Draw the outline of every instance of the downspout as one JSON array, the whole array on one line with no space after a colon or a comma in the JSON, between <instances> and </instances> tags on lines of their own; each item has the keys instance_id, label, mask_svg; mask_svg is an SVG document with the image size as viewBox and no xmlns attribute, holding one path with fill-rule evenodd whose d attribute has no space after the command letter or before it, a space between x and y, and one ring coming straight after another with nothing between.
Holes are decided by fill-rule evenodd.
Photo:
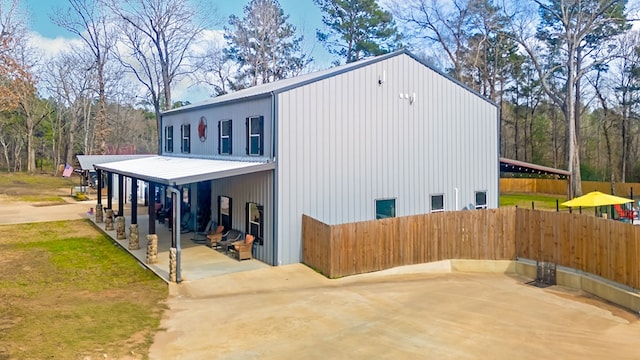
<instances>
[{"instance_id":1,"label":"downspout","mask_svg":"<svg viewBox=\"0 0 640 360\"><path fill-rule=\"evenodd\" d=\"M497 184L496 195L497 203L495 208L499 208L500 200L500 161L501 153L500 155L501 149L500 145L501 133L501 103L496 105L497 111L496 127L497 139L496 138L497 146L498 163L497 176Z\"/></svg>"},{"instance_id":2,"label":"downspout","mask_svg":"<svg viewBox=\"0 0 640 360\"><path fill-rule=\"evenodd\" d=\"M277 148L277 135L278 133L276 127L277 103L276 93L272 91L271 93L272 101L272 109L271 120L272 124L271 128L272 134L272 152L271 156L274 163L273 180L273 189L272 214L273 222L272 226L273 230L272 232L273 240L273 265L276 266L280 265L278 259L278 212L277 214L278 206L278 188L277 184L278 174L278 170L276 154Z\"/></svg>"},{"instance_id":3,"label":"downspout","mask_svg":"<svg viewBox=\"0 0 640 360\"><path fill-rule=\"evenodd\" d=\"M163 117L162 113L160 113L159 120L159 127L157 130L158 142L157 140L158 148L157 152L160 157L162 155L163 143L163 134L164 136L163 129Z\"/></svg>"},{"instance_id":4,"label":"downspout","mask_svg":"<svg viewBox=\"0 0 640 360\"><path fill-rule=\"evenodd\" d=\"M172 200L172 210L173 214L172 219L172 241L172 246L175 245L176 251L176 282L179 283L181 282L181 256L180 235L181 233L179 228L181 223L180 216L180 210L181 206L179 206L178 201L181 201L180 192L178 189L173 186L168 186L167 188L172 194L171 198Z\"/></svg>"},{"instance_id":5,"label":"downspout","mask_svg":"<svg viewBox=\"0 0 640 360\"><path fill-rule=\"evenodd\" d=\"M459 190L456 186L454 189L455 197L455 211L458 211L459 209Z\"/></svg>"}]
</instances>

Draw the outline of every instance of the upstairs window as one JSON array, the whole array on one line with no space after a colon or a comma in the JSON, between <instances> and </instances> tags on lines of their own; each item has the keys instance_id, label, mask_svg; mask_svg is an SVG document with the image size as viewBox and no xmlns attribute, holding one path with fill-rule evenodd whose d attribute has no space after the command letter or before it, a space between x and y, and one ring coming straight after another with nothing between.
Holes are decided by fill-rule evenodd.
<instances>
[{"instance_id":1,"label":"upstairs window","mask_svg":"<svg viewBox=\"0 0 640 360\"><path fill-rule=\"evenodd\" d=\"M246 121L247 133L247 155L254 156L259 156L264 154L264 120L263 116L248 117Z\"/></svg>"},{"instance_id":2,"label":"upstairs window","mask_svg":"<svg viewBox=\"0 0 640 360\"><path fill-rule=\"evenodd\" d=\"M173 152L173 126L166 126L165 129L165 151L168 152Z\"/></svg>"},{"instance_id":3,"label":"upstairs window","mask_svg":"<svg viewBox=\"0 0 640 360\"><path fill-rule=\"evenodd\" d=\"M190 124L184 124L181 126L182 146L182 152L185 153L190 153Z\"/></svg>"},{"instance_id":4,"label":"upstairs window","mask_svg":"<svg viewBox=\"0 0 640 360\"><path fill-rule=\"evenodd\" d=\"M232 120L221 120L218 124L219 141L218 142L218 154L232 154Z\"/></svg>"},{"instance_id":5,"label":"upstairs window","mask_svg":"<svg viewBox=\"0 0 640 360\"><path fill-rule=\"evenodd\" d=\"M486 191L479 191L475 192L475 208L478 209L483 209L487 208L487 196Z\"/></svg>"},{"instance_id":6,"label":"upstairs window","mask_svg":"<svg viewBox=\"0 0 640 360\"><path fill-rule=\"evenodd\" d=\"M444 196L443 194L440 194L436 195L431 195L431 212L441 212L445 210L444 207Z\"/></svg>"},{"instance_id":7,"label":"upstairs window","mask_svg":"<svg viewBox=\"0 0 640 360\"><path fill-rule=\"evenodd\" d=\"M376 219L392 218L396 216L396 212L395 199L380 199L375 201Z\"/></svg>"}]
</instances>

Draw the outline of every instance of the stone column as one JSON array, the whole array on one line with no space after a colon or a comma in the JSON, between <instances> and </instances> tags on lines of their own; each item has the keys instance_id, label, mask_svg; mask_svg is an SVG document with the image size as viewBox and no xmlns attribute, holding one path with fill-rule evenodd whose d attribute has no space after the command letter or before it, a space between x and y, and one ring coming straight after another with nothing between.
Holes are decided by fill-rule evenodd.
<instances>
[{"instance_id":1,"label":"stone column","mask_svg":"<svg viewBox=\"0 0 640 360\"><path fill-rule=\"evenodd\" d=\"M129 238L129 249L132 250L137 250L140 248L139 243L139 235L138 224L131 224L130 226L129 233L130 231Z\"/></svg>"},{"instance_id":2,"label":"stone column","mask_svg":"<svg viewBox=\"0 0 640 360\"><path fill-rule=\"evenodd\" d=\"M157 245L158 239L156 234L150 234L148 235L147 236L147 246L146 263L149 264L156 264L158 261L157 257L158 253L158 250Z\"/></svg>"},{"instance_id":3,"label":"stone column","mask_svg":"<svg viewBox=\"0 0 640 360\"><path fill-rule=\"evenodd\" d=\"M96 206L96 210L95 214L96 218L96 223L100 223L104 222L104 219L103 208L101 204L97 204Z\"/></svg>"},{"instance_id":4,"label":"stone column","mask_svg":"<svg viewBox=\"0 0 640 360\"><path fill-rule=\"evenodd\" d=\"M114 230L113 217L113 210L111 209L106 209L105 228L106 231L109 231Z\"/></svg>"},{"instance_id":5,"label":"stone column","mask_svg":"<svg viewBox=\"0 0 640 360\"><path fill-rule=\"evenodd\" d=\"M122 240L126 239L125 220L124 216L120 216L116 217L116 236L117 240Z\"/></svg>"},{"instance_id":6,"label":"stone column","mask_svg":"<svg viewBox=\"0 0 640 360\"><path fill-rule=\"evenodd\" d=\"M169 257L169 278L170 282L177 282L177 249L175 248L170 248Z\"/></svg>"}]
</instances>

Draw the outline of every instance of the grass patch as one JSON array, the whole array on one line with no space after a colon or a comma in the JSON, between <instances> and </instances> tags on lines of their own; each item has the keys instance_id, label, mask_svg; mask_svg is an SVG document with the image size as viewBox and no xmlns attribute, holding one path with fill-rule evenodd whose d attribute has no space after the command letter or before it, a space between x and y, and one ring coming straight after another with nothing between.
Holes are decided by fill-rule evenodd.
<instances>
[{"instance_id":1,"label":"grass patch","mask_svg":"<svg viewBox=\"0 0 640 360\"><path fill-rule=\"evenodd\" d=\"M138 264L136 260L112 243L111 239L103 235L87 221L74 221L0 226L0 297L0 358L32 359L55 358L66 359L103 358L105 354L110 358L145 358L164 311L168 288L164 282Z\"/></svg>"},{"instance_id":2,"label":"grass patch","mask_svg":"<svg viewBox=\"0 0 640 360\"><path fill-rule=\"evenodd\" d=\"M58 196L49 196L29 195L18 196L17 200L25 202L32 202L52 204L58 204L65 203L65 201L62 197Z\"/></svg>"},{"instance_id":3,"label":"grass patch","mask_svg":"<svg viewBox=\"0 0 640 360\"><path fill-rule=\"evenodd\" d=\"M80 181L79 175L75 174L68 178L58 177L48 174L38 174L12 173L2 172L0 175L0 194L15 196L22 198L30 198L31 196L39 198L38 200L24 200L27 201L42 201L41 198L50 195L59 197L60 189L65 189L64 194L69 194L71 188L79 185Z\"/></svg>"},{"instance_id":4,"label":"grass patch","mask_svg":"<svg viewBox=\"0 0 640 360\"><path fill-rule=\"evenodd\" d=\"M507 207L514 206L531 209L533 201L535 209L546 210L556 210L556 199L561 203L567 200L565 196L546 195L538 194L521 194L509 193L507 194L500 194L500 207ZM567 208L560 206L562 210Z\"/></svg>"}]
</instances>

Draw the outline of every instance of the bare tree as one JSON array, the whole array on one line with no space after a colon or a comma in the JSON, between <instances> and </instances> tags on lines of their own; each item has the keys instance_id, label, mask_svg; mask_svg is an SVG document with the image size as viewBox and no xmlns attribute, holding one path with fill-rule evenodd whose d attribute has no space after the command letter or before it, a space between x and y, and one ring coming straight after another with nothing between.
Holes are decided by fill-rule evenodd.
<instances>
[{"instance_id":1,"label":"bare tree","mask_svg":"<svg viewBox=\"0 0 640 360\"><path fill-rule=\"evenodd\" d=\"M95 59L89 49L84 48L77 51L72 50L61 53L47 64L44 80L47 90L54 95L58 105L56 113L57 119L57 128L59 132L58 143L61 149L56 151L61 154L65 162L70 163L77 150L81 150L84 154L92 154L92 149L90 139L94 133L94 119L93 112L96 77L94 67ZM78 140L77 135L80 130L82 137Z\"/></svg>"},{"instance_id":2,"label":"bare tree","mask_svg":"<svg viewBox=\"0 0 640 360\"><path fill-rule=\"evenodd\" d=\"M8 111L15 110L18 106L19 98L25 93L34 91L34 81L28 65L21 61L20 57L26 48L26 39L25 16L19 10L20 0L0 0L0 111Z\"/></svg>"},{"instance_id":3,"label":"bare tree","mask_svg":"<svg viewBox=\"0 0 640 360\"><path fill-rule=\"evenodd\" d=\"M625 11L626 0L590 0L586 1L558 0L532 0L538 6L541 16L540 23L535 37L531 36L532 17L530 11L519 18L526 20L515 23L511 33L529 55L539 75L543 89L552 101L562 109L567 127L567 157L568 169L571 174L570 196L582 195L580 164L579 129L579 116L576 107L580 105L580 80L591 70L603 61L598 55L598 51L604 43L626 28Z\"/></svg>"},{"instance_id":4,"label":"bare tree","mask_svg":"<svg viewBox=\"0 0 640 360\"><path fill-rule=\"evenodd\" d=\"M130 0L124 1L106 0L110 8L121 21L122 37L125 45L119 51L117 57L125 68L132 73L147 90L156 115L157 128L159 128L161 110L170 109L172 105L171 93L174 82L183 76L188 69L185 64L191 44L204 29L204 22L197 20L208 13L206 9L196 7L193 2L182 0ZM158 138L158 151L160 151L160 138Z\"/></svg>"},{"instance_id":5,"label":"bare tree","mask_svg":"<svg viewBox=\"0 0 640 360\"><path fill-rule=\"evenodd\" d=\"M223 46L214 40L209 40L203 43L204 51L196 56L195 69L191 76L196 83L205 85L212 89L211 96L215 97L229 92L229 86L233 79L233 75L237 67L227 54L224 53Z\"/></svg>"},{"instance_id":6,"label":"bare tree","mask_svg":"<svg viewBox=\"0 0 640 360\"><path fill-rule=\"evenodd\" d=\"M92 68L96 75L98 102L98 110L96 116L95 136L98 147L98 153L103 154L107 152L106 140L109 132L107 121L105 83L105 66L114 43L113 31L108 27L109 23L99 0L69 0L70 7L65 11L59 12L51 19L58 25L80 37L93 56L94 61Z\"/></svg>"}]
</instances>

